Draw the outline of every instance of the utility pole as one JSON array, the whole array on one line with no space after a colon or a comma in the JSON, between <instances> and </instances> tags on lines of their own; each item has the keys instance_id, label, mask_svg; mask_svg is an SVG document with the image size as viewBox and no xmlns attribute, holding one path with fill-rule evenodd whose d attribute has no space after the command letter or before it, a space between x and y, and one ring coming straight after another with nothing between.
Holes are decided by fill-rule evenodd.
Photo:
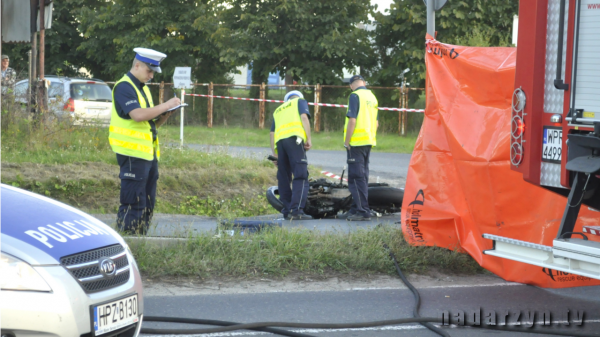
<instances>
[{"instance_id":1,"label":"utility pole","mask_svg":"<svg viewBox=\"0 0 600 337\"><path fill-rule=\"evenodd\" d=\"M424 0L425 4L427 8L427 33L435 39L435 12L441 10L447 2L449 0Z\"/></svg>"}]
</instances>

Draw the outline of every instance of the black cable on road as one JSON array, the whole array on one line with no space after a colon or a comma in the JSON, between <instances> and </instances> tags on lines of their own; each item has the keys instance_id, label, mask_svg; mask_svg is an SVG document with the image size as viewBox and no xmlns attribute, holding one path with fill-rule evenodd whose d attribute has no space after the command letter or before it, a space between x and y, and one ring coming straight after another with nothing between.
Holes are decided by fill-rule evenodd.
<instances>
[{"instance_id":1,"label":"black cable on road","mask_svg":"<svg viewBox=\"0 0 600 337\"><path fill-rule=\"evenodd\" d=\"M524 329L510 326L488 325L482 325L480 326L463 326L478 329L487 329L491 330L521 333L531 333L552 335L580 337L598 337L600 334L595 334L576 332L567 332L551 331L544 329L536 329L530 328ZM393 261L397 271L404 284L413 292L415 299L415 305L413 313L414 317L420 317L418 312L420 305L420 296L417 289L409 282L403 274L393 253L385 243L384 245ZM451 337L448 333L428 322L435 322L437 321L426 321L419 324L421 324L439 335L446 337ZM441 317L437 322L442 322Z\"/></svg>"},{"instance_id":2,"label":"black cable on road","mask_svg":"<svg viewBox=\"0 0 600 337\"><path fill-rule=\"evenodd\" d=\"M182 323L208 325L223 326L239 326L241 323L217 320L200 319L173 317L152 316L144 317L144 322L159 322ZM195 333L200 334L205 332L195 332L193 331L210 330L208 329L155 329L142 327L140 333L151 334L190 334ZM311 335L303 334L281 329L267 327L249 328L248 330L267 332L279 335L293 337L316 337ZM221 328L212 328L215 329L223 329ZM232 330L224 330L228 332ZM221 332L220 330L215 332Z\"/></svg>"},{"instance_id":3,"label":"black cable on road","mask_svg":"<svg viewBox=\"0 0 600 337\"><path fill-rule=\"evenodd\" d=\"M211 320L171 317L147 316L144 321L183 323L210 325L227 325L219 328L195 329L164 329L142 328L141 332L147 334L203 334L232 331L237 330L256 330L267 327L309 328L318 329L339 329L360 328L414 323L429 322L442 322L441 318L424 317L416 318L408 318L368 322L354 323L304 323L282 322L262 322L230 325L230 322ZM291 332L282 330L282 332L291 333ZM299 334L295 336L308 336ZM274 333L273 331L267 331Z\"/></svg>"},{"instance_id":4,"label":"black cable on road","mask_svg":"<svg viewBox=\"0 0 600 337\"><path fill-rule=\"evenodd\" d=\"M393 253L387 244L384 244L384 248L388 251L389 256L391 257L393 261L397 271L404 284L410 289L414 296L415 302L413 312L413 317L420 318L419 310L421 301L419 293L415 287L409 282L403 274ZM422 325L430 330L435 333L443 337L450 337L450 335L445 331L441 329L426 321L427 322L421 322L421 326ZM438 320L441 321L441 318Z\"/></svg>"}]
</instances>

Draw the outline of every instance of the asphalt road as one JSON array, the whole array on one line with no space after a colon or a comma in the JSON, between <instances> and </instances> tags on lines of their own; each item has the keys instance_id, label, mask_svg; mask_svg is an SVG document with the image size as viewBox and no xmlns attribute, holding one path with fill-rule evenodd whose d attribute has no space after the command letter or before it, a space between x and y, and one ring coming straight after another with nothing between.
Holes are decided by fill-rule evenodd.
<instances>
[{"instance_id":1,"label":"asphalt road","mask_svg":"<svg viewBox=\"0 0 600 337\"><path fill-rule=\"evenodd\" d=\"M340 291L294 292L247 294L183 296L167 296L145 297L145 316L167 316L224 320L244 323L274 321L313 323L344 323L373 321L412 317L414 298L408 289L379 289L375 288ZM443 310L452 315L458 314L461 309L468 317L479 311L483 320L489 310L495 312L498 326L504 326L504 312L509 311L508 324L521 329L528 320L527 313L534 313L533 322L541 322L540 313L547 311L551 314L552 325L548 326L537 324L527 330L540 330L539 334L528 334L523 336L546 336L546 331L577 332L600 337L600 287L590 287L552 290L517 284L506 284L495 286L475 286L439 287L420 289L422 303L420 312L422 317L440 317ZM328 331L321 329L294 329L295 331L314 336L374 336L378 337L399 336L436 336L418 324L406 324L394 326L347 329L336 331ZM478 336L487 335L510 336L521 335L514 332L503 332L464 327L449 326L444 328L451 336ZM144 328L209 328L206 326L145 322ZM570 310L572 320L576 311L583 312L583 325L571 323L568 327L563 325L566 310ZM210 336L247 336L268 335L262 332L233 331L216 334Z\"/></svg>"},{"instance_id":2,"label":"asphalt road","mask_svg":"<svg viewBox=\"0 0 600 337\"><path fill-rule=\"evenodd\" d=\"M395 187L404 187L410 161L411 154L391 153L372 152L369 165L371 182L375 182L379 176L381 182L386 182ZM326 171L340 175L346 163L346 152L342 147L339 151L321 150L309 150L307 154L309 164L319 167ZM269 148L225 146L216 146L193 144L185 144L191 149L208 152L226 152L234 156L249 157L264 160L271 152Z\"/></svg>"}]
</instances>

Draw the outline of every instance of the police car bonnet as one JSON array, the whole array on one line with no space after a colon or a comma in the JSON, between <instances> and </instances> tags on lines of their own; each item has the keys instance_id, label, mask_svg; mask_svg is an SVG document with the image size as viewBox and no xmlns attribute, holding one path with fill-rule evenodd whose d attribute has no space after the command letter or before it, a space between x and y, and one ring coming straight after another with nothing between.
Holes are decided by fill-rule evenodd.
<instances>
[{"instance_id":1,"label":"police car bonnet","mask_svg":"<svg viewBox=\"0 0 600 337\"><path fill-rule=\"evenodd\" d=\"M1 233L40 249L58 261L61 257L106 246L120 243L117 238L118 234L113 230L98 220L74 208L51 199L20 189L5 185L1 185L2 198L1 227Z\"/></svg>"},{"instance_id":2,"label":"police car bonnet","mask_svg":"<svg viewBox=\"0 0 600 337\"><path fill-rule=\"evenodd\" d=\"M141 61L145 63L149 68L158 73L161 73L160 62L168 56L165 54L151 49L145 48L134 48L133 51L136 52L136 59Z\"/></svg>"}]
</instances>

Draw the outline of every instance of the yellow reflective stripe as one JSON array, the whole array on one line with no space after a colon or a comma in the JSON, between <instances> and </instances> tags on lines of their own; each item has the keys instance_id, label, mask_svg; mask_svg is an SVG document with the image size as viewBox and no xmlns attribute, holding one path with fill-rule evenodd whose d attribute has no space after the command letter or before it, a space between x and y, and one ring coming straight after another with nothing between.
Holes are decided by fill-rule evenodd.
<instances>
[{"instance_id":1,"label":"yellow reflective stripe","mask_svg":"<svg viewBox=\"0 0 600 337\"><path fill-rule=\"evenodd\" d=\"M116 126L111 125L109 128L109 132L131 137L145 140L150 141L152 140L152 136L151 133L147 133L128 129Z\"/></svg>"},{"instance_id":2,"label":"yellow reflective stripe","mask_svg":"<svg viewBox=\"0 0 600 337\"><path fill-rule=\"evenodd\" d=\"M302 127L302 123L298 122L294 122L283 125L281 128L277 128L276 137L277 138L278 138L283 135L289 134L295 132L304 132L304 130Z\"/></svg>"},{"instance_id":3,"label":"yellow reflective stripe","mask_svg":"<svg viewBox=\"0 0 600 337\"><path fill-rule=\"evenodd\" d=\"M285 124L281 126L282 129L289 128L289 127L298 126L302 127L302 123L300 122L290 122L292 123Z\"/></svg>"},{"instance_id":4,"label":"yellow reflective stripe","mask_svg":"<svg viewBox=\"0 0 600 337\"><path fill-rule=\"evenodd\" d=\"M143 145L130 142L124 141L109 137L109 141L110 145L112 145L128 149L142 152L147 153L152 155L154 152L153 148Z\"/></svg>"}]
</instances>

